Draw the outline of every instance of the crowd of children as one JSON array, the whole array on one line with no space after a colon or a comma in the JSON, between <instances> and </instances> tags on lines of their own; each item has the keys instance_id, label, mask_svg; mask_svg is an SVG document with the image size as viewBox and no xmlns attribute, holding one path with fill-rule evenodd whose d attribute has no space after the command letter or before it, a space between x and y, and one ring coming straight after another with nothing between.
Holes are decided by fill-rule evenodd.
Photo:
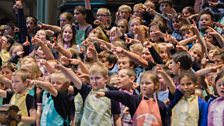
<instances>
[{"instance_id":1,"label":"crowd of children","mask_svg":"<svg viewBox=\"0 0 224 126\"><path fill-rule=\"evenodd\" d=\"M114 16L107 8L100 8L93 14L90 0L85 0L85 6L74 6L74 13L64 12L59 16L59 26L49 24L39 23L35 17L25 17L23 11L23 1L16 0L13 7L16 17L16 23L9 22L0 26L0 63L1 67L0 82L0 105L9 104L18 106L22 118L18 125L25 126L130 126L224 126L224 120L224 19L223 0L195 0L195 7L182 3L184 8L177 7L176 2L171 0L147 0L143 3L136 3L133 7L121 4Z\"/></svg>"}]
</instances>

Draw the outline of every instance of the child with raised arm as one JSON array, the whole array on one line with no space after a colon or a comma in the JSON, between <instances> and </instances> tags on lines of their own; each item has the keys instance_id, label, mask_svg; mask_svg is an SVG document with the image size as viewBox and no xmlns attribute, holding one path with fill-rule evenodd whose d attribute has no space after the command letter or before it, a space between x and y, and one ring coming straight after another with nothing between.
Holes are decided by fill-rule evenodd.
<instances>
[{"instance_id":1,"label":"child with raised arm","mask_svg":"<svg viewBox=\"0 0 224 126\"><path fill-rule=\"evenodd\" d=\"M26 86L27 88L28 82L27 84L26 79L29 79L30 76L28 72L23 70L16 70L12 75L12 89L14 93L12 97L9 96L11 96L11 92L2 90L0 90L0 97L3 97L10 100L9 104L18 106L20 111L18 112L20 113L22 117L21 122L17 125L20 126L30 126L30 125L35 123L36 117L35 101L33 96L29 95Z\"/></svg>"},{"instance_id":2,"label":"child with raised arm","mask_svg":"<svg viewBox=\"0 0 224 126\"><path fill-rule=\"evenodd\" d=\"M159 88L159 80L157 75L151 71L146 71L142 74L140 84L141 91L141 95L131 95L127 93L118 91L104 91L98 92L97 91L96 96L100 97L105 96L111 99L113 99L120 102L129 108L129 111L132 117L134 124L134 126L169 126L169 116L165 106L163 102L159 101L156 97L157 92Z\"/></svg>"},{"instance_id":3,"label":"child with raised arm","mask_svg":"<svg viewBox=\"0 0 224 126\"><path fill-rule=\"evenodd\" d=\"M111 120L113 115L114 122L115 126L121 125L120 117L119 116L120 112L120 108L118 102L116 102L107 98L96 98L95 96L95 92L100 91L105 91L109 90L106 86L107 81L108 77L108 71L102 64L98 63L91 65L89 72L90 70L90 86L83 84L82 83L80 79L75 75L75 73L64 67L60 65L58 66L67 77L68 78L72 81L75 87L74 88L75 92L77 92L78 91L81 95L83 99L84 103L84 110L81 122L81 126L108 126L112 126L112 122Z\"/></svg>"},{"instance_id":4,"label":"child with raised arm","mask_svg":"<svg viewBox=\"0 0 224 126\"><path fill-rule=\"evenodd\" d=\"M186 71L182 71L182 75L179 75L179 79L180 85L179 83L179 88L176 88L173 81L165 71L160 69L161 70L157 69L157 71L164 79L168 86L171 93L174 92L174 97L171 101L169 107L172 111L171 121L171 125L174 126L188 125L193 126L206 126L207 121L206 116L207 118L207 103L195 94L195 90L197 85L197 78L195 74L191 71L190 70Z\"/></svg>"},{"instance_id":5,"label":"child with raised arm","mask_svg":"<svg viewBox=\"0 0 224 126\"><path fill-rule=\"evenodd\" d=\"M40 122L40 125L53 126L68 126L70 121L69 114L70 114L69 109L72 106L70 106L68 93L67 91L70 84L70 82L63 73L59 72L55 72L50 75L50 82L44 81L34 80L30 80L30 84L34 85L43 89L44 90L45 90L42 95L42 110Z\"/></svg>"}]
</instances>

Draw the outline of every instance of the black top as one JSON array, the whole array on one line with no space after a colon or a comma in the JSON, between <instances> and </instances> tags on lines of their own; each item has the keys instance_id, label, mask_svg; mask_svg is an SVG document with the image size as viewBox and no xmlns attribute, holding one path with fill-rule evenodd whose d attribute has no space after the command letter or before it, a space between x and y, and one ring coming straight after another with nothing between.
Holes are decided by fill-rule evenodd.
<instances>
[{"instance_id":1,"label":"black top","mask_svg":"<svg viewBox=\"0 0 224 126\"><path fill-rule=\"evenodd\" d=\"M120 102L124 105L128 107L129 107L129 111L132 117L135 113L142 99L142 95L130 95L127 93L119 91L114 90L112 91L107 91L105 92L105 96L111 99L113 99ZM170 124L170 113L166 107L164 103L158 100L157 100L159 108L162 121L163 125L164 126L169 126ZM143 98L146 99L148 98Z\"/></svg>"}]
</instances>

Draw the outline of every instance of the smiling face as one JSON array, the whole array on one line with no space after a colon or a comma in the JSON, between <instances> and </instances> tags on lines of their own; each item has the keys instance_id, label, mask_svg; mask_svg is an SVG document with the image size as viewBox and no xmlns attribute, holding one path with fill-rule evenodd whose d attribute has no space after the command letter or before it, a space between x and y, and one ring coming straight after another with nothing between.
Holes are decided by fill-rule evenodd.
<instances>
[{"instance_id":1,"label":"smiling face","mask_svg":"<svg viewBox=\"0 0 224 126\"><path fill-rule=\"evenodd\" d=\"M71 25L65 25L62 33L62 37L65 43L68 43L72 41L73 37L73 31L71 27L69 26Z\"/></svg>"},{"instance_id":2,"label":"smiling face","mask_svg":"<svg viewBox=\"0 0 224 126\"><path fill-rule=\"evenodd\" d=\"M215 86L217 93L219 96L220 97L224 97L224 75L223 77L217 80Z\"/></svg>"}]
</instances>

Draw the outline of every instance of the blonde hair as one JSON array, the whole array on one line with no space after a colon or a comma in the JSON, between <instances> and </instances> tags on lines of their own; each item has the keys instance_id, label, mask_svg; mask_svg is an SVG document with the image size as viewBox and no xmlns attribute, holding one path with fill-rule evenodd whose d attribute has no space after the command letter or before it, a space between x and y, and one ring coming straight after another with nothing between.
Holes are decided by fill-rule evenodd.
<instances>
[{"instance_id":1,"label":"blonde hair","mask_svg":"<svg viewBox=\"0 0 224 126\"><path fill-rule=\"evenodd\" d=\"M23 46L22 45L18 43L14 43L11 47L9 51L9 52L12 57L12 53L15 48L18 47L22 48L23 51Z\"/></svg>"},{"instance_id":2,"label":"blonde hair","mask_svg":"<svg viewBox=\"0 0 224 126\"><path fill-rule=\"evenodd\" d=\"M120 5L118 9L118 11L124 10L128 10L129 14L130 13L132 12L132 8L130 6L123 4L124 5Z\"/></svg>"},{"instance_id":3,"label":"blonde hair","mask_svg":"<svg viewBox=\"0 0 224 126\"><path fill-rule=\"evenodd\" d=\"M106 67L102 64L97 62L98 63L95 63L91 66L89 72L90 70L90 75L93 74L97 74L101 75L106 78L108 77L108 71Z\"/></svg>"},{"instance_id":4,"label":"blonde hair","mask_svg":"<svg viewBox=\"0 0 224 126\"><path fill-rule=\"evenodd\" d=\"M22 64L21 65L20 70L24 70L29 71L31 75L31 79L36 79L40 77L41 76L41 72L39 68L39 67L36 62L30 62L32 63Z\"/></svg>"},{"instance_id":5,"label":"blonde hair","mask_svg":"<svg viewBox=\"0 0 224 126\"><path fill-rule=\"evenodd\" d=\"M111 13L109 9L105 8L100 8L97 10L97 14L100 10L101 11L107 14L109 18L108 23L108 25L111 25L112 21Z\"/></svg>"},{"instance_id":6,"label":"blonde hair","mask_svg":"<svg viewBox=\"0 0 224 126\"><path fill-rule=\"evenodd\" d=\"M138 54L141 54L143 50L143 45L140 43L135 43L137 44L132 44L129 48L131 52Z\"/></svg>"},{"instance_id":7,"label":"blonde hair","mask_svg":"<svg viewBox=\"0 0 224 126\"><path fill-rule=\"evenodd\" d=\"M70 80L61 72L55 72L51 74L50 77L52 79L54 77L58 79L63 85L61 89L61 91L63 91L67 90L70 84Z\"/></svg>"},{"instance_id":8,"label":"blonde hair","mask_svg":"<svg viewBox=\"0 0 224 126\"><path fill-rule=\"evenodd\" d=\"M16 71L11 75L13 76L17 76L21 77L22 82L24 82L28 79L30 79L30 75L28 71L26 70L21 69Z\"/></svg>"},{"instance_id":9,"label":"blonde hair","mask_svg":"<svg viewBox=\"0 0 224 126\"><path fill-rule=\"evenodd\" d=\"M147 71L143 72L140 78L140 83L142 79L143 78L147 78L148 76L153 83L154 83L155 87L155 91L158 91L159 89L159 78L157 74L156 74L152 71Z\"/></svg>"}]
</instances>

